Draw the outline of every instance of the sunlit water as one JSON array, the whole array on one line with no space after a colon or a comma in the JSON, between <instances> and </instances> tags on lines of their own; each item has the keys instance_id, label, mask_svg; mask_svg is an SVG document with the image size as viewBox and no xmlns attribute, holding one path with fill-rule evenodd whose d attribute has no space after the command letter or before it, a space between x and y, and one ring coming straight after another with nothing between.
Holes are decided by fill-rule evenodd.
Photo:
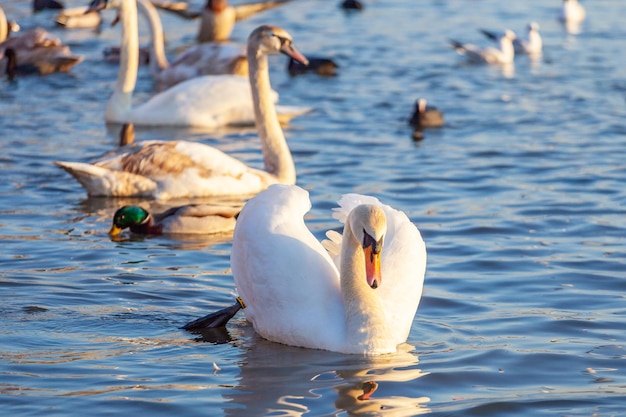
<instances>
[{"instance_id":1,"label":"sunlit water","mask_svg":"<svg viewBox=\"0 0 626 417\"><path fill-rule=\"evenodd\" d=\"M586 1L588 18L576 35L568 34L555 18L560 1L367 1L363 13L344 14L334 1L299 0L239 24L233 36L240 41L259 23L274 23L290 31L303 54L332 56L341 66L338 78L287 77L283 56L272 58L272 81L284 104L314 106L312 114L296 119L286 133L298 169L298 184L309 189L314 207L306 219L318 236L337 226L329 210L344 192L369 193L406 212L422 231L429 253L424 295L408 341L412 350L374 359L287 347L259 339L239 314L224 333L200 338L179 329L185 322L231 303L230 239L126 238L113 242L107 234L113 211L128 200L90 199L75 181L51 163L56 160L83 161L115 147L118 127L103 125L104 106L116 78L117 67L101 61L102 48L118 43L118 31L109 27L110 12L101 33L53 29L51 11L32 16L28 0L3 3L6 13L27 28L37 24L51 28L87 59L68 74L20 78L14 85L0 79L0 168L0 404L5 415L313 415L414 415L425 413L440 416L616 416L626 414L626 299L626 215L625 2L609 0ZM469 66L446 44L449 38L486 45L477 28L521 30L530 19L540 23L545 44L545 55L537 62L518 56L514 68ZM138 130L137 138L190 139L214 145L254 165L261 166L259 143L254 131L214 133L169 129ZM406 122L416 98L425 97L444 111L448 125L415 144ZM195 25L163 13L170 53L193 40ZM146 68L141 69L135 100L143 100L155 91ZM369 399L359 398L370 380L379 385Z\"/></svg>"}]
</instances>

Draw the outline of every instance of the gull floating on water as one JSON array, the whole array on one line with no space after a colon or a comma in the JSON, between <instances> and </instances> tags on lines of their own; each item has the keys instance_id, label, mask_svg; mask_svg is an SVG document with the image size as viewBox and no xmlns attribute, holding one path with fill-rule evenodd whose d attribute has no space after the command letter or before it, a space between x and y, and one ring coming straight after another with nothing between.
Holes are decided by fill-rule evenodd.
<instances>
[{"instance_id":1,"label":"gull floating on water","mask_svg":"<svg viewBox=\"0 0 626 417\"><path fill-rule=\"evenodd\" d=\"M530 22L526 28L527 32L525 38L516 37L513 41L513 43L515 54L540 55L542 52L543 42L539 30L539 24L535 22ZM482 29L480 31L489 38L496 41L504 36L504 32L494 32Z\"/></svg>"},{"instance_id":2,"label":"gull floating on water","mask_svg":"<svg viewBox=\"0 0 626 417\"><path fill-rule=\"evenodd\" d=\"M580 23L586 19L586 13L584 7L576 0L563 0L561 9L560 11L559 20L563 22Z\"/></svg>"},{"instance_id":3,"label":"gull floating on water","mask_svg":"<svg viewBox=\"0 0 626 417\"><path fill-rule=\"evenodd\" d=\"M558 18L564 25L568 33L575 34L580 33L580 24L586 19L586 13L584 7L576 0L563 0Z\"/></svg>"},{"instance_id":4,"label":"gull floating on water","mask_svg":"<svg viewBox=\"0 0 626 417\"><path fill-rule=\"evenodd\" d=\"M450 42L459 55L463 55L472 63L503 64L509 64L513 62L515 51L514 52L513 42L516 38L515 33L510 30L506 30L499 39L499 48L488 47L483 49L471 44L464 44L451 39Z\"/></svg>"}]
</instances>

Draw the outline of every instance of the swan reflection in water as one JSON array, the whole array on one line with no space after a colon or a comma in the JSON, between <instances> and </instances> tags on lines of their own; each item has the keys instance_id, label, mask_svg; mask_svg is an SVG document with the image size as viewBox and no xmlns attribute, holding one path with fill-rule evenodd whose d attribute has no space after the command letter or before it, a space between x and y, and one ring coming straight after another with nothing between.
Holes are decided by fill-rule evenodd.
<instances>
[{"instance_id":1,"label":"swan reflection in water","mask_svg":"<svg viewBox=\"0 0 626 417\"><path fill-rule=\"evenodd\" d=\"M418 356L410 350L414 348L407 344L400 346L397 353L369 357L287 346L262 339L242 320L236 320L228 330L221 328L218 336L213 328L199 340L222 343L230 340L238 346L244 338L246 348L240 360L240 373L237 386L222 395L225 402L224 414L231 417L266 415L299 416L308 415L313 412L318 415L333 415L343 410L350 415L361 415L412 416L429 413L430 409L425 406L429 398L421 395L420 384L415 381L428 373L417 368ZM394 392L402 392L407 396L384 396L385 386L395 384ZM230 329L237 335L231 336ZM401 389L397 384L404 384Z\"/></svg>"}]
</instances>

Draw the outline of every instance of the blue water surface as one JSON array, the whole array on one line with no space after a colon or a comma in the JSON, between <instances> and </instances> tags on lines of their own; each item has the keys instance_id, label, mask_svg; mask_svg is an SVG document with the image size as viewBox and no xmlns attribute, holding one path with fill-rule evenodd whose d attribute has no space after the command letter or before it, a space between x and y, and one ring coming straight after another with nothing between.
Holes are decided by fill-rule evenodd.
<instances>
[{"instance_id":1,"label":"blue water surface","mask_svg":"<svg viewBox=\"0 0 626 417\"><path fill-rule=\"evenodd\" d=\"M306 220L318 237L339 226L330 213L341 193L368 193L403 211L419 226L429 251L424 293L406 348L394 355L370 358L282 346L259 338L239 314L224 331L202 337L179 329L186 321L231 304L230 237L130 237L113 240L107 234L114 210L133 199L91 199L75 180L52 164L55 160L84 161L116 146L118 126L105 126L103 109L115 83L117 66L103 61L102 49L119 43L119 29L109 27L114 12L106 12L101 30L64 30L53 26L54 10L33 15L30 1L2 2L6 13L25 29L41 25L57 34L86 59L67 74L19 77L14 84L0 78L0 300L0 404L5 415L301 416L352 415L410 416L429 413L434 416L617 416L626 414L626 162L626 46L626 3L612 0L584 1L588 14L578 33L570 33L556 20L560 1L364 0L365 10L345 14L335 1L297 0L239 23L232 36L242 42L258 24L275 24L289 31L303 54L331 57L340 64L338 77L301 76L289 78L284 57L271 57L271 81L283 104L314 107L312 113L295 119L285 132L297 166L299 185L310 191L313 207ZM517 57L513 67L469 65L448 45L448 38L488 46L477 29L515 29L519 34L530 20L539 22L545 45L542 58ZM211 132L170 128L137 130L137 139L190 139L213 145L253 165L262 167L260 145L254 130ZM424 141L413 142L407 120L418 96L443 109L447 123L442 129L425 131ZM170 56L193 41L197 24L162 12ZM156 90L146 67L140 70L135 100L140 103ZM366 385L376 383L377 389L369 399L359 399ZM79 0L65 0L68 6L83 5Z\"/></svg>"}]
</instances>

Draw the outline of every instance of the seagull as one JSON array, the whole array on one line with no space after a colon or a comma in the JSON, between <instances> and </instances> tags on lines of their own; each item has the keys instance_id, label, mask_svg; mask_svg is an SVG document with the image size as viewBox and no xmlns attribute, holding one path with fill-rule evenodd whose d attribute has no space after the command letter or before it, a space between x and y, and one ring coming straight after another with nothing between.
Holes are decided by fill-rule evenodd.
<instances>
[{"instance_id":1,"label":"seagull","mask_svg":"<svg viewBox=\"0 0 626 417\"><path fill-rule=\"evenodd\" d=\"M560 21L568 23L579 23L585 20L586 14L584 7L576 0L563 0L559 18Z\"/></svg>"},{"instance_id":2,"label":"seagull","mask_svg":"<svg viewBox=\"0 0 626 417\"><path fill-rule=\"evenodd\" d=\"M530 22L526 27L527 33L525 38L516 37L513 41L513 43L515 54L540 55L542 52L543 42L539 30L539 24L535 22ZM481 33L493 40L497 41L504 36L504 32L494 32L482 29L480 29Z\"/></svg>"},{"instance_id":3,"label":"seagull","mask_svg":"<svg viewBox=\"0 0 626 417\"><path fill-rule=\"evenodd\" d=\"M501 64L508 64L512 63L515 55L513 44L513 40L516 39L515 33L507 29L499 39L499 48L490 47L483 49L471 44L465 44L452 40L450 42L459 55L465 55L469 62L474 63Z\"/></svg>"}]
</instances>

